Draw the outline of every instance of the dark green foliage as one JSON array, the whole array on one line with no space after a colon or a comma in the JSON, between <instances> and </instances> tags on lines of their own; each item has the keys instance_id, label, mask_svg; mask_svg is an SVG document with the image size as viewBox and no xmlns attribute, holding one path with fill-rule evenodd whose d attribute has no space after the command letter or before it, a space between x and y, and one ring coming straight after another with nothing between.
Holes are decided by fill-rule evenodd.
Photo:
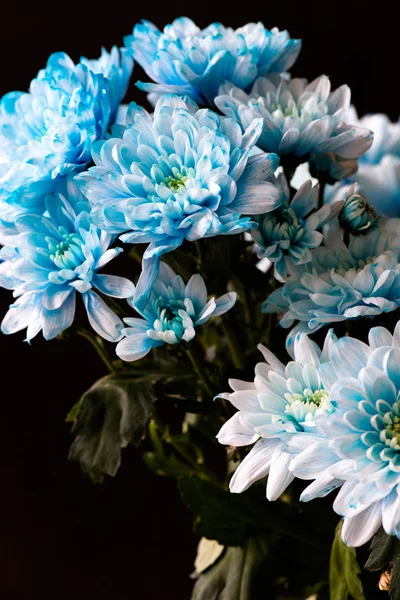
<instances>
[{"instance_id":1,"label":"dark green foliage","mask_svg":"<svg viewBox=\"0 0 400 600\"><path fill-rule=\"evenodd\" d=\"M359 577L361 569L357 561L356 553L355 549L348 546L341 539L342 522L341 520L336 529L336 530L331 552L329 582L330 582L330 600L346 600L349 598L356 600L365 600L361 581Z\"/></svg>"},{"instance_id":2,"label":"dark green foliage","mask_svg":"<svg viewBox=\"0 0 400 600\"><path fill-rule=\"evenodd\" d=\"M195 527L196 533L209 539L214 539L224 545L241 545L249 538L261 531L271 531L297 539L301 539L303 543L313 546L321 546L321 542L317 533L310 530L298 519L296 514L291 506L281 503L272 503L267 501L261 486L254 486L242 494L233 494L198 477L186 477L180 480L179 484L183 500L196 516Z\"/></svg>"},{"instance_id":3,"label":"dark green foliage","mask_svg":"<svg viewBox=\"0 0 400 600\"><path fill-rule=\"evenodd\" d=\"M390 598L393 600L400 600L400 541L394 536L389 535L381 528L374 537L371 545L369 557L364 567L370 571L376 571L383 572L389 570L391 571L390 590Z\"/></svg>"},{"instance_id":4,"label":"dark green foliage","mask_svg":"<svg viewBox=\"0 0 400 600\"><path fill-rule=\"evenodd\" d=\"M67 420L74 422L72 430L76 437L71 448L69 458L78 461L83 469L95 483L103 481L105 475L115 476L121 461L121 449L130 444L138 445L145 435L148 420L153 410L154 397L153 388L151 382L134 379L131 374L115 373L102 378L87 391L69 413Z\"/></svg>"},{"instance_id":5,"label":"dark green foliage","mask_svg":"<svg viewBox=\"0 0 400 600\"><path fill-rule=\"evenodd\" d=\"M265 537L259 536L247 540L243 547L233 547L227 548L221 558L205 572L199 575L193 591L192 600L263 600L267 597L264 589L260 585L256 585L257 576L261 566L268 553L268 542Z\"/></svg>"}]
</instances>

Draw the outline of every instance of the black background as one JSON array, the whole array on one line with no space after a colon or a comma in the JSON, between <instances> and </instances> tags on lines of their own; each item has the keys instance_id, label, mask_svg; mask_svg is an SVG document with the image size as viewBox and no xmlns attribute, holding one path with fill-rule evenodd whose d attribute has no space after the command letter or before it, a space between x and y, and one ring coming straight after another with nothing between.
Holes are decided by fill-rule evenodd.
<instances>
[{"instance_id":1,"label":"black background","mask_svg":"<svg viewBox=\"0 0 400 600\"><path fill-rule=\"evenodd\" d=\"M192 517L180 503L174 482L154 476L144 468L137 450L124 450L122 467L117 477L101 485L92 485L66 457L71 439L65 415L81 394L98 377L105 373L94 352L85 342L45 342L38 338L29 348L21 335L0 338L1 379L0 420L0 462L2 490L0 494L0 596L6 600L72 600L188 600L192 583L189 579L197 541L191 530ZM122 39L139 19L147 18L160 27L180 15L190 16L202 27L215 20L236 27L250 21L262 20L267 27L287 28L293 37L303 38L303 49L293 71L295 75L313 78L324 72L331 77L333 86L349 83L360 115L369 112L386 112L393 120L399 116L399 12L393 0L376 2L283 0L259 3L183 2L117 0L101 3L97 0L36 2L8 0L1 8L0 54L1 58L0 93L27 89L30 81L52 52L63 49L76 61L82 55L93 58L99 54L100 48L122 43ZM0 293L1 315L5 313L11 295L4 291ZM131 86L130 99L140 100L142 96ZM137 67L132 80L144 78Z\"/></svg>"}]
</instances>

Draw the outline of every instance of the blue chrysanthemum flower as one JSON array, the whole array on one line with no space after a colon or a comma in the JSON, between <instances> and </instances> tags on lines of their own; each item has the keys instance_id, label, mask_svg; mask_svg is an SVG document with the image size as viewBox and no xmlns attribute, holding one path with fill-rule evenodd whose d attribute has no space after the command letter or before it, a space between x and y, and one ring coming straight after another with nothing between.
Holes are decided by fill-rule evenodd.
<instances>
[{"instance_id":1,"label":"blue chrysanthemum flower","mask_svg":"<svg viewBox=\"0 0 400 600\"><path fill-rule=\"evenodd\" d=\"M271 213L255 217L255 221L259 223L259 227L251 231L252 237L256 243L257 257L266 258L274 263L274 274L277 279L282 282L286 280L289 272L296 269L297 265L308 263L312 260L311 250L319 246L323 239L323 234L319 230L338 214L343 204L338 202L328 204L317 210L319 186L313 186L310 180L305 182L290 201L290 192L285 177L281 175L278 180L282 190L283 201L281 206Z\"/></svg>"},{"instance_id":2,"label":"blue chrysanthemum flower","mask_svg":"<svg viewBox=\"0 0 400 600\"><path fill-rule=\"evenodd\" d=\"M281 202L281 192L270 180L278 165L277 155L264 153L248 158L262 130L262 120L255 120L243 135L238 124L207 109L201 109L190 99L166 94L158 102L153 116L134 103L129 106L126 127L114 126L113 138L94 144L93 159L96 166L76 176L81 189L93 204L92 220L101 228L112 233L119 233L122 241L132 243L150 243L144 254L143 268L146 276L138 285L138 290L149 290L157 275L155 266L150 280L147 276L162 254L180 246L185 239L191 241L222 234L235 234L257 226L247 215L265 213L276 208Z\"/></svg>"},{"instance_id":3,"label":"blue chrysanthemum flower","mask_svg":"<svg viewBox=\"0 0 400 600\"><path fill-rule=\"evenodd\" d=\"M90 71L96 74L100 73L109 81L110 98L112 109L112 113L111 120L113 121L117 110L126 93L129 83L133 68L133 60L126 48L122 48L118 49L117 46L113 46L110 52L103 48L100 58L96 59L88 59L82 56L80 63L88 67Z\"/></svg>"},{"instance_id":4,"label":"blue chrysanthemum flower","mask_svg":"<svg viewBox=\"0 0 400 600\"><path fill-rule=\"evenodd\" d=\"M283 327L291 327L296 320L300 322L295 330L314 331L327 324L362 317L372 317L384 312L391 312L400 307L400 219L392 219L365 236L350 236L349 246L345 245L338 231L333 229L329 235L325 236L325 246L313 250L311 263L298 267L296 275L279 289L273 292L262 306L265 313L285 312L280 322Z\"/></svg>"},{"instance_id":5,"label":"blue chrysanthemum flower","mask_svg":"<svg viewBox=\"0 0 400 600\"><path fill-rule=\"evenodd\" d=\"M264 27L262 23L250 23L236 30L225 28L221 23L213 23L201 31L191 19L182 17L167 25L162 32L150 22L144 21L134 27L132 35L125 37L125 45L131 51L133 56L155 83L147 83L137 82L140 89L158 94L171 93L190 96L200 103L207 103L212 106L220 83L226 79L242 89L246 89L258 77L272 72L279 73L291 68L297 57L301 46L300 40L291 40L287 31L280 32L276 27L270 31Z\"/></svg>"},{"instance_id":6,"label":"blue chrysanthemum flower","mask_svg":"<svg viewBox=\"0 0 400 600\"><path fill-rule=\"evenodd\" d=\"M381 220L374 208L360 195L355 192L356 185L354 184L349 189L343 202L343 206L339 214L339 224L343 230L353 235L366 235L380 225ZM328 205L334 205L338 202L333 202Z\"/></svg>"},{"instance_id":7,"label":"blue chrysanthemum flower","mask_svg":"<svg viewBox=\"0 0 400 600\"><path fill-rule=\"evenodd\" d=\"M315 477L313 493L307 495L306 501L320 495L319 491L330 478L343 484L333 506L335 511L344 517L342 533L343 540L350 546L359 546L367 542L382 525L385 531L400 538L400 325L398 324L392 336L386 328L378 327L369 330L369 346L351 337L342 338L332 347L331 360L322 366L323 378L336 411L320 421L320 425L329 440L330 459L325 448L324 453L326 463L331 462L331 466L323 465L318 474L307 477L308 465L320 462L321 454L317 448L310 449L292 463L292 468L297 475L310 479Z\"/></svg>"},{"instance_id":8,"label":"blue chrysanthemum flower","mask_svg":"<svg viewBox=\"0 0 400 600\"><path fill-rule=\"evenodd\" d=\"M324 157L322 169L330 169L330 165L336 161L345 161L349 170L348 161L352 161L350 170L355 171L357 167L356 160L372 145L372 133L367 129L348 125L344 123L350 103L350 89L345 84L332 93L329 78L323 75L309 83L304 79L292 79L288 81L284 78L277 76L271 78L259 77L249 94L228 82L221 86L215 102L219 109L228 116L237 119L244 129L256 118L262 118L264 123L263 131L257 144L264 151L277 153L281 157L293 156L300 163L309 160L315 161L315 156Z\"/></svg>"},{"instance_id":9,"label":"blue chrysanthemum flower","mask_svg":"<svg viewBox=\"0 0 400 600\"><path fill-rule=\"evenodd\" d=\"M374 137L373 145L359 160L357 173L341 182L326 188L325 197L327 201L343 198L351 184L357 182L357 192L367 199L380 213L390 217L400 217L400 121L393 123L383 114L367 115L358 120L354 109L347 119L347 121L372 130Z\"/></svg>"},{"instance_id":10,"label":"blue chrysanthemum flower","mask_svg":"<svg viewBox=\"0 0 400 600\"><path fill-rule=\"evenodd\" d=\"M207 291L203 278L199 275L193 275L186 286L180 276L176 275L168 265L161 263L158 279L153 286L148 302L144 309L139 312L142 318L124 318L124 322L129 326L123 330L124 339L118 343L116 350L118 356L122 359L128 361L134 361L143 357L153 348L166 344L174 345L183 341L190 342L196 335L195 329L204 324L212 317L221 315L228 311L236 303L236 293L230 292L217 299L213 298L207 301ZM137 310L133 302L128 300L129 304Z\"/></svg>"},{"instance_id":11,"label":"blue chrysanthemum flower","mask_svg":"<svg viewBox=\"0 0 400 600\"><path fill-rule=\"evenodd\" d=\"M127 82L128 75L132 60L124 55L119 66L117 50L108 55L104 55L94 66L96 73L88 67L89 61L75 65L65 53L56 53L50 57L46 66L31 83L29 93L13 92L5 95L0 101L0 185L1 221L4 229L14 230L14 220L20 214L43 213L45 196L53 191L58 179L74 171L82 170L91 160L91 149L94 142L104 137Z\"/></svg>"},{"instance_id":12,"label":"blue chrysanthemum flower","mask_svg":"<svg viewBox=\"0 0 400 600\"><path fill-rule=\"evenodd\" d=\"M69 176L60 184L55 197L46 197L46 216L36 215L25 215L18 218L15 224L19 234L14 236L14 248L4 247L0 252L3 261L0 271L0 286L14 290L13 295L18 299L10 307L1 324L1 331L7 335L27 328L28 342L41 331L46 340L54 338L71 325L74 319L77 292L81 295L91 326L99 335L110 341L118 341L122 336L123 323L94 290L116 298L126 298L134 294L134 285L126 278L98 273L106 264L121 252L122 248L109 248L113 240L111 235L96 228L90 221L90 206Z\"/></svg>"},{"instance_id":13,"label":"blue chrysanthemum flower","mask_svg":"<svg viewBox=\"0 0 400 600\"><path fill-rule=\"evenodd\" d=\"M326 438L318 426L318 419L332 413L333 408L320 373L321 365L331 359L331 349L337 339L331 329L327 334L322 352L319 347L304 334L298 334L294 343L294 359L285 366L268 350L260 344L259 348L267 362L256 364L254 382L245 382L237 380L230 380L230 385L234 392L219 395L230 402L239 411L223 425L217 437L220 443L235 446L255 445L237 469L230 482L230 491L235 492L242 492L258 480L264 478L268 473L267 490L267 498L272 501L279 497L295 477L289 467L300 451L312 445L325 448ZM322 455L318 460L318 468L322 467L324 460ZM315 472L311 466L310 473Z\"/></svg>"}]
</instances>

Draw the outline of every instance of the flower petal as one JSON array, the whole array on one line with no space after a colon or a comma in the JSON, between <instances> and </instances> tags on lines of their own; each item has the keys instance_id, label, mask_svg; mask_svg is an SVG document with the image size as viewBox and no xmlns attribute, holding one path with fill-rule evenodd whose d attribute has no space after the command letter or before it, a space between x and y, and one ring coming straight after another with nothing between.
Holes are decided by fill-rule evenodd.
<instances>
[{"instance_id":1,"label":"flower petal","mask_svg":"<svg viewBox=\"0 0 400 600\"><path fill-rule=\"evenodd\" d=\"M89 291L82 295L82 296L90 324L95 331L102 337L107 340L113 342L119 341L122 337L122 330L124 326L121 320L94 291Z\"/></svg>"},{"instance_id":2,"label":"flower petal","mask_svg":"<svg viewBox=\"0 0 400 600\"><path fill-rule=\"evenodd\" d=\"M256 443L250 452L240 464L230 481L230 491L234 493L240 493L246 490L256 481L266 476L269 472L272 456L276 448L281 445L281 441L276 439L266 440L262 439Z\"/></svg>"}]
</instances>

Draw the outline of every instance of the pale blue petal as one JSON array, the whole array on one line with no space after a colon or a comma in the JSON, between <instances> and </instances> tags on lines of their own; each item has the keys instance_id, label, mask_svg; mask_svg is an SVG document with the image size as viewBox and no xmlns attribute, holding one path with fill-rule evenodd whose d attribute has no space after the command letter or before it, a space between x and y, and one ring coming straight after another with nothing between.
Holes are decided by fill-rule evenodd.
<instances>
[{"instance_id":1,"label":"pale blue petal","mask_svg":"<svg viewBox=\"0 0 400 600\"><path fill-rule=\"evenodd\" d=\"M89 291L82 295L82 296L91 327L102 337L108 341L115 342L119 341L122 337L123 322L121 320L94 291Z\"/></svg>"},{"instance_id":2,"label":"pale blue petal","mask_svg":"<svg viewBox=\"0 0 400 600\"><path fill-rule=\"evenodd\" d=\"M43 336L46 340L51 340L60 334L65 330L72 325L75 313L75 293L71 293L59 309L52 310L42 309L41 317Z\"/></svg>"},{"instance_id":3,"label":"pale blue petal","mask_svg":"<svg viewBox=\"0 0 400 600\"><path fill-rule=\"evenodd\" d=\"M195 310L197 314L199 314L207 302L207 289L204 282L203 278L199 275L193 275L186 286L185 291L185 297L189 298L192 302Z\"/></svg>"},{"instance_id":4,"label":"pale blue petal","mask_svg":"<svg viewBox=\"0 0 400 600\"><path fill-rule=\"evenodd\" d=\"M59 309L67 299L73 291L70 286L58 286L52 285L45 290L42 296L42 301L43 305L46 309L51 310Z\"/></svg>"},{"instance_id":5,"label":"pale blue petal","mask_svg":"<svg viewBox=\"0 0 400 600\"><path fill-rule=\"evenodd\" d=\"M236 412L221 428L217 436L218 441L222 444L236 446L238 447L250 445L257 441L258 435L251 429L250 429L243 424L240 419L240 412Z\"/></svg>"},{"instance_id":6,"label":"pale blue petal","mask_svg":"<svg viewBox=\"0 0 400 600\"><path fill-rule=\"evenodd\" d=\"M125 338L118 343L116 349L117 354L122 360L132 362L140 359L147 355L151 348L157 345L145 332L140 333L136 333Z\"/></svg>"},{"instance_id":7,"label":"pale blue petal","mask_svg":"<svg viewBox=\"0 0 400 600\"><path fill-rule=\"evenodd\" d=\"M312 443L310 446L295 457L291 466L293 473L298 477L302 479L314 479L321 475L328 470L330 466L334 464L340 460L336 454L329 449L328 440L321 440L323 441Z\"/></svg>"},{"instance_id":8,"label":"pale blue petal","mask_svg":"<svg viewBox=\"0 0 400 600\"><path fill-rule=\"evenodd\" d=\"M290 470L290 465L295 455L281 450L279 445L275 450L271 458L271 465L267 482L267 489L266 491L268 500L272 501L278 499L288 486L293 480L295 476Z\"/></svg>"},{"instance_id":9,"label":"pale blue petal","mask_svg":"<svg viewBox=\"0 0 400 600\"><path fill-rule=\"evenodd\" d=\"M343 481L339 479L333 477L327 472L322 474L306 488L305 488L301 494L300 499L303 502L307 502L316 498L321 498L326 496L333 491L342 485Z\"/></svg>"},{"instance_id":10,"label":"pale blue petal","mask_svg":"<svg viewBox=\"0 0 400 600\"><path fill-rule=\"evenodd\" d=\"M281 445L281 441L276 439L266 440L263 439L256 443L250 452L240 464L234 474L230 481L230 491L234 493L240 493L246 490L255 482L265 477L269 471L272 457L276 448Z\"/></svg>"},{"instance_id":11,"label":"pale blue petal","mask_svg":"<svg viewBox=\"0 0 400 600\"><path fill-rule=\"evenodd\" d=\"M1 327L1 332L7 335L14 333L26 328L32 320L38 317L38 309L32 296L27 295L26 302L21 299L15 304L11 305L2 322Z\"/></svg>"},{"instance_id":12,"label":"pale blue petal","mask_svg":"<svg viewBox=\"0 0 400 600\"><path fill-rule=\"evenodd\" d=\"M236 302L237 296L236 292L230 292L225 294L217 299L215 303L216 307L211 316L218 316L224 314L234 306Z\"/></svg>"},{"instance_id":13,"label":"pale blue petal","mask_svg":"<svg viewBox=\"0 0 400 600\"><path fill-rule=\"evenodd\" d=\"M352 547L357 547L361 546L370 540L382 524L382 501L371 506L362 512L350 518L345 518L342 530L342 540L348 545Z\"/></svg>"},{"instance_id":14,"label":"pale blue petal","mask_svg":"<svg viewBox=\"0 0 400 600\"><path fill-rule=\"evenodd\" d=\"M118 298L125 298L132 297L135 292L135 287L133 283L126 278L113 275L102 275L96 274L93 279L92 284L101 292L106 295Z\"/></svg>"},{"instance_id":15,"label":"pale blue petal","mask_svg":"<svg viewBox=\"0 0 400 600\"><path fill-rule=\"evenodd\" d=\"M135 307L140 312L146 307L151 291L152 287L156 280L158 275L160 262L159 257L156 256L148 259L143 259L142 264L142 271L138 281L133 299L133 303Z\"/></svg>"}]
</instances>

